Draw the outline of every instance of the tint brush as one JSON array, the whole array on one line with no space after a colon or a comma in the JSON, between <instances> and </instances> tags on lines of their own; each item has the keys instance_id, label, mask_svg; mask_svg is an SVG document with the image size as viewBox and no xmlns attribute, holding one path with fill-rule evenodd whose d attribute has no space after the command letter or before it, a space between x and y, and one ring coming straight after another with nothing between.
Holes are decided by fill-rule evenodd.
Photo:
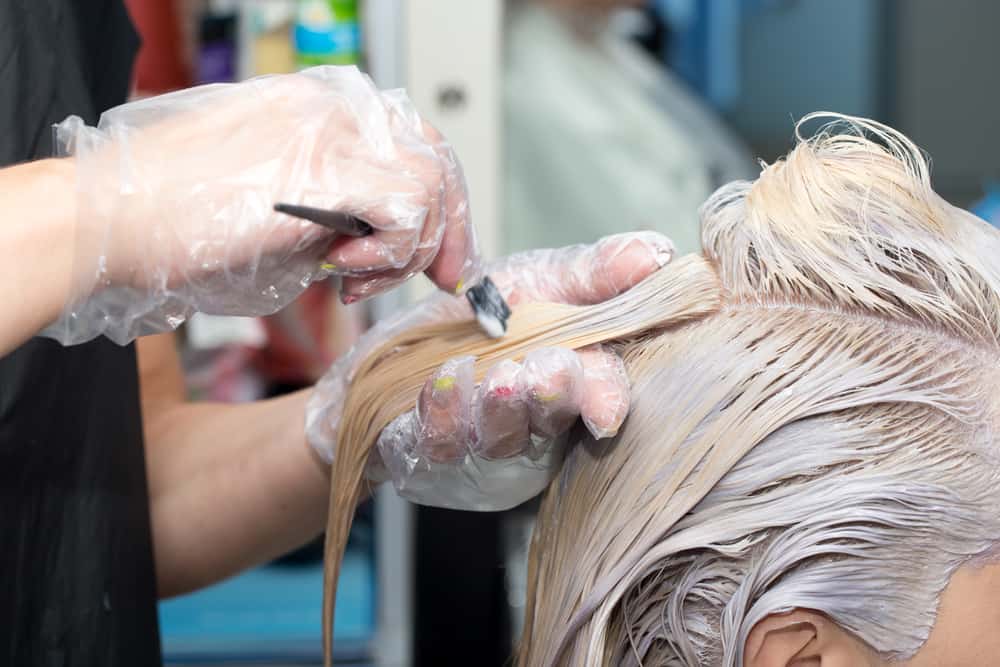
<instances>
[{"instance_id":1,"label":"tint brush","mask_svg":"<svg viewBox=\"0 0 1000 667\"><path fill-rule=\"evenodd\" d=\"M484 333L491 338L501 338L506 332L508 319L511 313L510 309L499 290L487 275L479 284L470 288L466 294L475 314L477 322ZM350 214L339 211L323 209L284 203L274 204L274 211L312 222L343 235L361 237L371 234L373 230L370 224Z\"/></svg>"}]
</instances>

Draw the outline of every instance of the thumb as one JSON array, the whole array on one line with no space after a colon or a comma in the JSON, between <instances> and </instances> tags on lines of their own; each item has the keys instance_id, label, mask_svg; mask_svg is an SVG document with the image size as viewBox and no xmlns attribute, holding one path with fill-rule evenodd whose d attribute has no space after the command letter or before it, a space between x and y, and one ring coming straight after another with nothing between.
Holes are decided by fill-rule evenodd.
<instances>
[{"instance_id":1,"label":"thumb","mask_svg":"<svg viewBox=\"0 0 1000 667\"><path fill-rule=\"evenodd\" d=\"M656 232L645 231L608 236L593 244L573 246L559 249L531 251L511 257L506 270L499 271L497 280L510 292L509 302L546 301L578 305L588 305L606 301L631 288L668 263L674 255L674 247L670 239Z\"/></svg>"}]
</instances>

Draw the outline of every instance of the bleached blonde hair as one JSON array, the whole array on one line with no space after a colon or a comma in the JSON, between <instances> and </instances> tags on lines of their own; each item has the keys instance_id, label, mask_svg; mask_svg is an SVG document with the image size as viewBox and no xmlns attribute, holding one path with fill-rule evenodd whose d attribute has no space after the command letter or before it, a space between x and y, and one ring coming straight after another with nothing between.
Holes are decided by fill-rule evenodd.
<instances>
[{"instance_id":1,"label":"bleached blonde hair","mask_svg":"<svg viewBox=\"0 0 1000 667\"><path fill-rule=\"evenodd\" d=\"M515 309L505 338L485 341L472 323L408 330L369 355L358 369L347 398L332 475L324 626L327 656L338 566L351 522L342 510L358 497L364 464L382 428L412 406L425 379L445 358L476 355L479 378L492 364L549 344L577 348L602 341L623 353L632 383L633 406L627 422L611 444L582 439L547 492L533 538L520 665L741 665L743 645L752 626L767 615L799 607L821 611L889 658L909 656L919 648L933 625L938 597L956 568L1000 540L1000 467L994 443L1000 303L1000 237L989 227L932 192L926 159L908 139L881 124L839 116L751 182L734 183L717 192L702 208L703 253L677 260L616 299L592 306L529 304Z\"/></svg>"},{"instance_id":2,"label":"bleached blonde hair","mask_svg":"<svg viewBox=\"0 0 1000 667\"><path fill-rule=\"evenodd\" d=\"M872 121L842 118L799 143L784 161L765 167L757 181L730 184L711 197L702 210L704 257L716 273L724 296L717 312L677 329L652 333L622 346L633 385L634 403L628 421L610 447L587 441L573 450L543 504L532 545L527 617L519 664L715 666L742 666L744 645L752 626L769 615L801 607L820 611L891 660L915 654L930 633L941 593L957 567L1000 541L1000 468L996 444L1000 289L998 233L971 215L948 204L932 191L926 161L915 145L898 133Z\"/></svg>"}]
</instances>

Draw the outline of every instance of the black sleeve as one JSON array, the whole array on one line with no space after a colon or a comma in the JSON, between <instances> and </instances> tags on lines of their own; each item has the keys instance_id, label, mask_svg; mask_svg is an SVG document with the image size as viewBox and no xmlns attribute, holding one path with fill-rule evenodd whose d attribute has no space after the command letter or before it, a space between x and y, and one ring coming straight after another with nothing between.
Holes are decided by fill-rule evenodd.
<instances>
[{"instance_id":1,"label":"black sleeve","mask_svg":"<svg viewBox=\"0 0 1000 667\"><path fill-rule=\"evenodd\" d=\"M135 350L101 339L67 349L51 340L36 338L0 359L0 665L138 667L160 665L156 591ZM51 155L51 125L74 113L92 124L103 109L125 102L137 40L121 0L0 0L0 166ZM0 213L0 224L10 223Z\"/></svg>"}]
</instances>

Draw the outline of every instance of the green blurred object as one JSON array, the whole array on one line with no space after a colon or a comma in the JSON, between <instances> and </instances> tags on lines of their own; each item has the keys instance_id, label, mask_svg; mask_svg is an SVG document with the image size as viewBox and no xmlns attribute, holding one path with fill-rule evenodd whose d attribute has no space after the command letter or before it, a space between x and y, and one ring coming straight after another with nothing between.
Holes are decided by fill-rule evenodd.
<instances>
[{"instance_id":1,"label":"green blurred object","mask_svg":"<svg viewBox=\"0 0 1000 667\"><path fill-rule=\"evenodd\" d=\"M360 63L360 33L358 5L357 0L299 0L293 30L296 64L301 67L307 67L319 65L351 65Z\"/></svg>"}]
</instances>

